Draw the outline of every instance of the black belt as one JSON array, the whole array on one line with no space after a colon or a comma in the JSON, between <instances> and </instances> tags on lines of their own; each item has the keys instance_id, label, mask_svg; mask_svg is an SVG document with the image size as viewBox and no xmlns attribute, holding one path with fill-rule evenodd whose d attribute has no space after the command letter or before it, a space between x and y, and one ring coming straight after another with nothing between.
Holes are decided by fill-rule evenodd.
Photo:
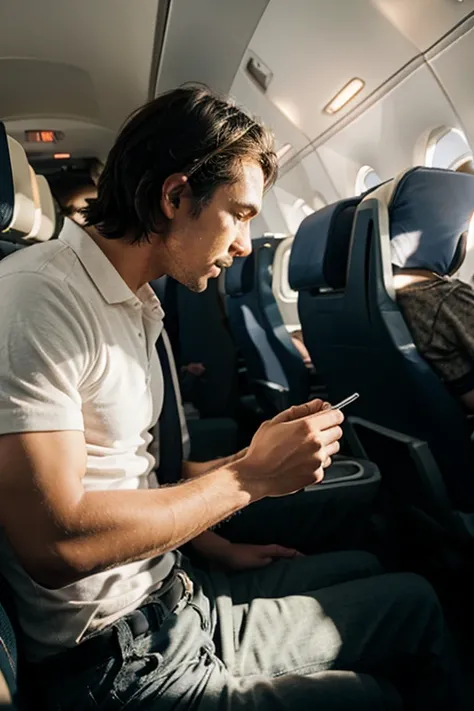
<instances>
[{"instance_id":1,"label":"black belt","mask_svg":"<svg viewBox=\"0 0 474 711\"><path fill-rule=\"evenodd\" d=\"M32 671L37 674L47 674L48 670L57 675L63 669L65 673L78 672L89 668L100 660L111 654L111 647L117 639L117 632L115 624L87 638L77 646L60 653L34 665ZM170 581L163 582L163 592L159 591L140 607L128 614L123 619L128 625L133 636L138 637L159 626L158 619L153 609L153 603L159 601L170 613L174 612L183 599L188 599L192 594L192 583L188 576L180 571L174 571Z\"/></svg>"}]
</instances>

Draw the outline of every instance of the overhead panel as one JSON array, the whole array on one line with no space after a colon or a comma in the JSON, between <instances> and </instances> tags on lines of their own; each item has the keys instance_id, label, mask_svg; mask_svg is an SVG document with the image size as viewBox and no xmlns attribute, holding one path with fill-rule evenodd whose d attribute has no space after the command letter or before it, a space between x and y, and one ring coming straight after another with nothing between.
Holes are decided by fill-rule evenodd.
<instances>
[{"instance_id":1,"label":"overhead panel","mask_svg":"<svg viewBox=\"0 0 474 711\"><path fill-rule=\"evenodd\" d=\"M191 81L202 82L217 90L227 93L230 89L239 65L269 0L240 0L236 2L229 2L222 0L194 0L187 2L178 0L171 3L162 51L162 56L158 72L156 94Z\"/></svg>"},{"instance_id":2,"label":"overhead panel","mask_svg":"<svg viewBox=\"0 0 474 711\"><path fill-rule=\"evenodd\" d=\"M305 134L312 139L328 128L404 65L416 56L417 48L397 30L385 16L378 11L371 0L293 0L272 0L267 9L250 43L249 52L255 54L271 69L273 76L265 96ZM364 89L336 114L329 115L322 110L352 78L361 78L365 83ZM240 70L245 72L244 63Z\"/></svg>"}]
</instances>

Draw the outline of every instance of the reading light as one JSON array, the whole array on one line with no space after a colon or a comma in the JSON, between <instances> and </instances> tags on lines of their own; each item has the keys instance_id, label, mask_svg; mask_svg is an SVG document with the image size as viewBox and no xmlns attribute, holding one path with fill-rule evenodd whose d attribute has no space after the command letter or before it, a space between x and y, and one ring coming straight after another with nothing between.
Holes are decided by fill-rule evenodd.
<instances>
[{"instance_id":1,"label":"reading light","mask_svg":"<svg viewBox=\"0 0 474 711\"><path fill-rule=\"evenodd\" d=\"M360 92L365 87L365 82L359 78L354 78L346 84L326 106L323 110L326 114L332 115L336 113L340 110Z\"/></svg>"},{"instance_id":2,"label":"reading light","mask_svg":"<svg viewBox=\"0 0 474 711\"><path fill-rule=\"evenodd\" d=\"M53 156L54 159L59 160L63 160L68 159L72 156L71 155L70 153L55 153Z\"/></svg>"}]
</instances>

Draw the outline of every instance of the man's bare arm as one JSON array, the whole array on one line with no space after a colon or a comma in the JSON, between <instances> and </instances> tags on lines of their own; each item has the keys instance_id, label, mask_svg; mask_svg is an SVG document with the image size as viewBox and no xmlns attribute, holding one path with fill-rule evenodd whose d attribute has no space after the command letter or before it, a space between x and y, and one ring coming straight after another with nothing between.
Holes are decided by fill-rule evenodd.
<instances>
[{"instance_id":1,"label":"man's bare arm","mask_svg":"<svg viewBox=\"0 0 474 711\"><path fill-rule=\"evenodd\" d=\"M220 468L207 475L172 487L148 490L122 490L85 492L82 485L85 468L85 447L83 433L74 431L18 434L0 437L0 521L24 567L37 581L51 587L61 586L99 570L173 550L252 501L252 493L243 489L235 468Z\"/></svg>"},{"instance_id":2,"label":"man's bare arm","mask_svg":"<svg viewBox=\"0 0 474 711\"><path fill-rule=\"evenodd\" d=\"M0 436L0 522L24 568L37 581L49 587L63 586L94 572L173 550L250 503L268 495L284 495L322 479L324 467L329 465L331 455L338 451L342 431L338 425L344 419L339 411L321 411L320 400L310 404L291 409L263 425L256 434L246 455L229 466L221 467L172 487L147 490L84 491L82 482L86 469L86 449L83 433L75 431L17 434Z\"/></svg>"},{"instance_id":3,"label":"man's bare arm","mask_svg":"<svg viewBox=\"0 0 474 711\"><path fill-rule=\"evenodd\" d=\"M184 461L182 467L182 475L183 479L190 479L201 475L213 469L230 465L245 456L249 448L246 448L230 456L204 462L198 462Z\"/></svg>"}]
</instances>

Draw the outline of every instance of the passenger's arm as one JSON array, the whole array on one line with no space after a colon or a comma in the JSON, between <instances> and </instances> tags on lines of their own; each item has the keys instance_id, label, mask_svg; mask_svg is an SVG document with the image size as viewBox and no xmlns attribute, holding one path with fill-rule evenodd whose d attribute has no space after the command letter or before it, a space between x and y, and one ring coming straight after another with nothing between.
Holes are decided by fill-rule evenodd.
<instances>
[{"instance_id":1,"label":"passenger's arm","mask_svg":"<svg viewBox=\"0 0 474 711\"><path fill-rule=\"evenodd\" d=\"M321 480L332 455L338 451L343 415L338 411L321 411L321 400L293 408L261 426L256 434L246 455L232 464L169 488L129 491L85 491L82 484L86 463L84 435L79 431L36 432L0 436L0 522L24 568L37 581L48 587L63 586L94 572L173 550L248 504L267 496L287 494Z\"/></svg>"}]
</instances>

